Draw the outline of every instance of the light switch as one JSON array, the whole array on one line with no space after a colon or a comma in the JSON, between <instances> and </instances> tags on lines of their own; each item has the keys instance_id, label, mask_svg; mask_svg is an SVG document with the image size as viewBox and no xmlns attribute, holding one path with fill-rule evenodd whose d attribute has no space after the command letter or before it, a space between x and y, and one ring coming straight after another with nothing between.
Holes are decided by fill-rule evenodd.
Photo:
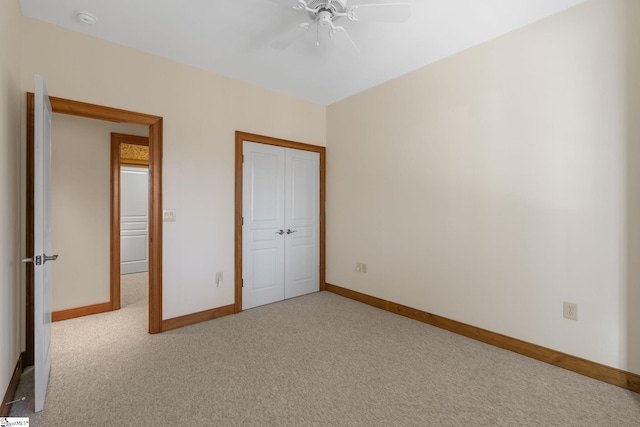
<instances>
[{"instance_id":1,"label":"light switch","mask_svg":"<svg viewBox=\"0 0 640 427\"><path fill-rule=\"evenodd\" d=\"M163 210L163 218L164 222L175 222L176 220L176 214L175 210L171 209L172 210Z\"/></svg>"}]
</instances>

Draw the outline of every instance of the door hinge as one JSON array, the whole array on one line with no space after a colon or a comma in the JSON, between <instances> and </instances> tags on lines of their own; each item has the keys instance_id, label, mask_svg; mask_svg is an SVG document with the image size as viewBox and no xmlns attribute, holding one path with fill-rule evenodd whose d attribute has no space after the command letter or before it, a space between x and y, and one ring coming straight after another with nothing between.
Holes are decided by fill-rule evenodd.
<instances>
[{"instance_id":1,"label":"door hinge","mask_svg":"<svg viewBox=\"0 0 640 427\"><path fill-rule=\"evenodd\" d=\"M242 287L244 287L244 281L242 278L241 281Z\"/></svg>"},{"instance_id":2,"label":"door hinge","mask_svg":"<svg viewBox=\"0 0 640 427\"><path fill-rule=\"evenodd\" d=\"M244 217L242 217L242 225L244 225Z\"/></svg>"},{"instance_id":3,"label":"door hinge","mask_svg":"<svg viewBox=\"0 0 640 427\"><path fill-rule=\"evenodd\" d=\"M242 154L242 163L244 163L244 154Z\"/></svg>"}]
</instances>

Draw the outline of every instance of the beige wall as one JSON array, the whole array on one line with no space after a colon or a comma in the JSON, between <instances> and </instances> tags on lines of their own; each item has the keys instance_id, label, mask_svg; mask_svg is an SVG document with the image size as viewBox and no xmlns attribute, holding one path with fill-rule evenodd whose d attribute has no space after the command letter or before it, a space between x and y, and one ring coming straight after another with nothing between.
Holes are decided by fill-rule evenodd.
<instances>
[{"instance_id":1,"label":"beige wall","mask_svg":"<svg viewBox=\"0 0 640 427\"><path fill-rule=\"evenodd\" d=\"M638 244L627 246L628 198L638 205L638 173L627 183L628 150L636 151L633 166L637 169L638 133L636 125L633 141L629 139L628 120L639 121L628 116L627 90L638 85L637 60L634 74L627 73L627 9L635 0L594 0L327 107L328 180L327 197L327 278L328 282L612 366L640 373L640 350L638 343L640 324L626 314L640 305L637 270L627 275L627 263L638 264ZM578 303L579 321L562 318L562 301ZM355 262L367 262L367 274L354 272ZM633 25L637 34L638 6L634 5Z\"/></svg>"},{"instance_id":2,"label":"beige wall","mask_svg":"<svg viewBox=\"0 0 640 427\"><path fill-rule=\"evenodd\" d=\"M626 281L621 298L621 304L623 308L621 315L621 329L626 336L626 340L622 338L620 351L622 356L626 355L630 369L634 372L640 372L640 301L640 234L640 27L638 23L640 16L640 1L629 0L627 4L627 86L627 122L628 132L626 150L626 197L627 201L626 224L626 260Z\"/></svg>"},{"instance_id":3,"label":"beige wall","mask_svg":"<svg viewBox=\"0 0 640 427\"><path fill-rule=\"evenodd\" d=\"M53 284L52 307L56 311L107 302L110 298L110 184L111 180L110 163L110 132L147 136L148 127L108 122L54 113L52 124L52 217L54 252L61 256L53 265Z\"/></svg>"},{"instance_id":4,"label":"beige wall","mask_svg":"<svg viewBox=\"0 0 640 427\"><path fill-rule=\"evenodd\" d=\"M21 130L21 116L20 112L22 107L20 87L20 51L21 35L20 30L21 14L18 0L0 1L0 401L4 395L10 380L21 350L20 331L21 320L24 316L23 294L19 285L19 277L21 266L19 259L19 214L19 149Z\"/></svg>"},{"instance_id":5,"label":"beige wall","mask_svg":"<svg viewBox=\"0 0 640 427\"><path fill-rule=\"evenodd\" d=\"M176 209L177 222L164 224L163 317L170 318L234 303L233 283L234 261L234 131L239 130L320 145L326 144L326 108L237 81L31 19L23 17L22 86L24 90L32 90L34 72L44 76L50 95L156 115L164 117L163 199L164 209ZM215 287L215 274L218 270L224 273L224 285Z\"/></svg>"}]
</instances>

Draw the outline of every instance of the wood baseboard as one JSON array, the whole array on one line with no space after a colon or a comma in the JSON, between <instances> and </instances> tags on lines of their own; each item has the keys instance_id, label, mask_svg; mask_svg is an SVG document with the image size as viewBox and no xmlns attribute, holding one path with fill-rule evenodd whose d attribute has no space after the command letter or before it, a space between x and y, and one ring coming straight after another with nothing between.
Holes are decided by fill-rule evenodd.
<instances>
[{"instance_id":1,"label":"wood baseboard","mask_svg":"<svg viewBox=\"0 0 640 427\"><path fill-rule=\"evenodd\" d=\"M442 329L535 359L556 366L614 385L636 392L640 394L640 375L624 371L547 348L463 323L399 304L327 283L326 290L335 294L367 304L377 308L423 322Z\"/></svg>"},{"instance_id":2,"label":"wood baseboard","mask_svg":"<svg viewBox=\"0 0 640 427\"><path fill-rule=\"evenodd\" d=\"M235 304L221 307L186 315L164 320L162 322L162 332L163 332L206 321L230 315L235 313Z\"/></svg>"},{"instance_id":3,"label":"wood baseboard","mask_svg":"<svg viewBox=\"0 0 640 427\"><path fill-rule=\"evenodd\" d=\"M111 302L104 303L96 304L71 309L58 311L52 313L52 321L55 322L65 320L96 314L112 311L113 309Z\"/></svg>"},{"instance_id":4,"label":"wood baseboard","mask_svg":"<svg viewBox=\"0 0 640 427\"><path fill-rule=\"evenodd\" d=\"M0 416L3 417L8 416L10 409L10 405L7 405L7 403L13 400L20 380L23 369L23 361L24 353L21 353L16 364L14 371L8 386L6 392L2 401L2 405L0 408Z\"/></svg>"}]
</instances>

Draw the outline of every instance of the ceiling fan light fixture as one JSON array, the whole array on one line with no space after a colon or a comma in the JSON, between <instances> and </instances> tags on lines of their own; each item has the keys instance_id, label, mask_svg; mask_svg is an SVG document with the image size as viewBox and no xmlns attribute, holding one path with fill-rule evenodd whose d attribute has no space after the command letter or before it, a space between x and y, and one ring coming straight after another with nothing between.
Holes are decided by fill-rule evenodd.
<instances>
[{"instance_id":1,"label":"ceiling fan light fixture","mask_svg":"<svg viewBox=\"0 0 640 427\"><path fill-rule=\"evenodd\" d=\"M329 11L322 11L317 14L318 25L321 27L325 28L329 28L333 27L332 21L333 17Z\"/></svg>"},{"instance_id":2,"label":"ceiling fan light fixture","mask_svg":"<svg viewBox=\"0 0 640 427\"><path fill-rule=\"evenodd\" d=\"M317 30L316 45L320 44L319 34L321 29L328 30L328 34L336 43L349 46L354 53L361 53L345 27L333 23L346 16L350 21L358 22L361 18L365 21L404 22L411 16L411 3L385 3L359 4L349 7L347 5L347 0L297 0L297 4L292 8L308 15L311 21L300 24L284 33L270 44L274 49L283 50L299 39L314 26Z\"/></svg>"},{"instance_id":3,"label":"ceiling fan light fixture","mask_svg":"<svg viewBox=\"0 0 640 427\"><path fill-rule=\"evenodd\" d=\"M75 15L78 20L82 23L86 24L91 25L95 24L97 20L96 16L89 12L85 11L81 11L77 10L79 11L75 11Z\"/></svg>"}]
</instances>

